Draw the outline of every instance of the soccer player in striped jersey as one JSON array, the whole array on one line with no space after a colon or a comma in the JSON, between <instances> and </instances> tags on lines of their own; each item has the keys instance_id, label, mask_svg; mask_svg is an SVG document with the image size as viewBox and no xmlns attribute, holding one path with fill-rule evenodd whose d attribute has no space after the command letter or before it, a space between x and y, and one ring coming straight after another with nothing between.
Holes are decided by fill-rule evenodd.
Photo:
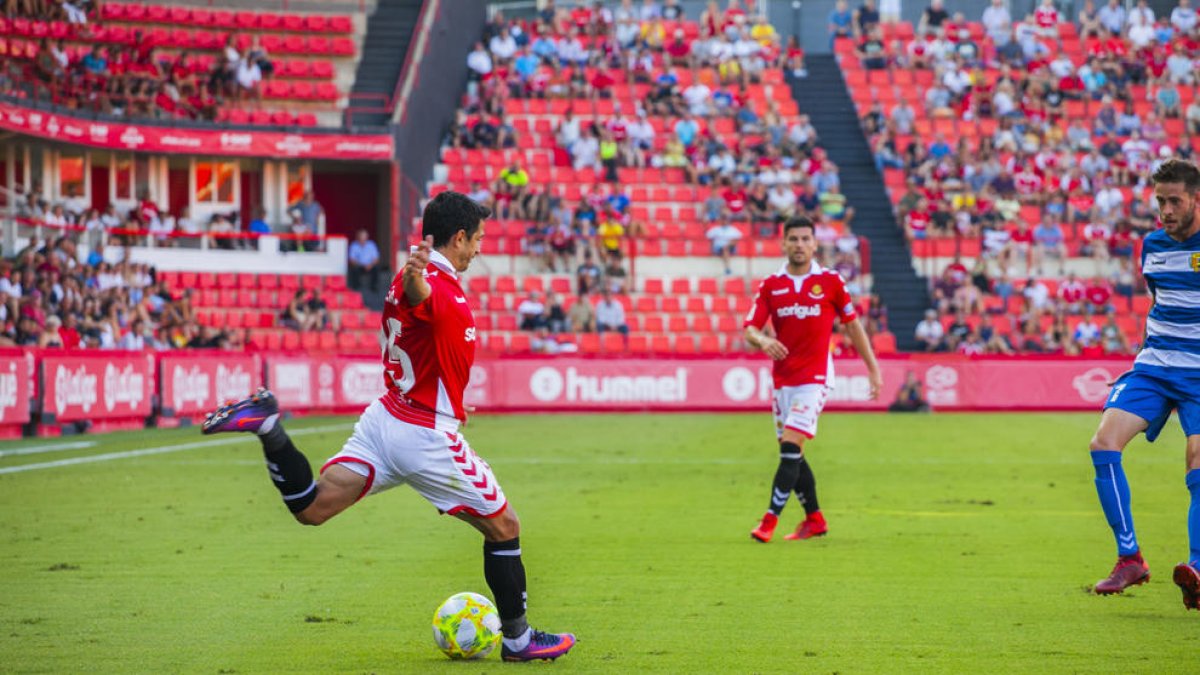
<instances>
[{"instance_id":1,"label":"soccer player in striped jersey","mask_svg":"<svg viewBox=\"0 0 1200 675\"><path fill-rule=\"evenodd\" d=\"M1095 483L1102 508L1116 539L1118 560L1110 575L1094 586L1096 594L1112 594L1149 580L1151 571L1141 555L1130 508L1130 490L1122 466L1122 451L1130 440L1143 431L1148 441L1154 441L1175 409L1186 437L1186 485L1191 497L1187 520L1190 555L1188 561L1175 566L1173 578L1182 591L1185 608L1200 610L1200 169L1190 162L1171 158L1151 176L1162 227L1143 239L1142 269L1154 302L1147 319L1145 344L1130 370L1116 381L1105 404L1103 416L1089 447L1096 474Z\"/></svg>"}]
</instances>

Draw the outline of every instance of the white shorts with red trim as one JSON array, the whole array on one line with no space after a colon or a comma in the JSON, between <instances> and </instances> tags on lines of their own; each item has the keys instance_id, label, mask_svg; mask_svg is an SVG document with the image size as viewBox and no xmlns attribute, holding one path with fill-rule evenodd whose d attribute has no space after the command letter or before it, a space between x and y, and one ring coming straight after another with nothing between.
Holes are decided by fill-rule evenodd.
<instances>
[{"instance_id":1,"label":"white shorts with red trim","mask_svg":"<svg viewBox=\"0 0 1200 675\"><path fill-rule=\"evenodd\" d=\"M782 387L774 390L774 413L777 437L782 437L785 429L790 429L798 432L810 439L816 436L818 419L827 401L831 388L823 384L805 384L797 386Z\"/></svg>"},{"instance_id":2,"label":"white shorts with red trim","mask_svg":"<svg viewBox=\"0 0 1200 675\"><path fill-rule=\"evenodd\" d=\"M363 412L343 449L322 467L322 472L338 463L368 479L361 497L407 483L440 511L453 515L462 512L479 517L497 517L507 506L507 500L489 465L475 454L463 437L456 432L441 431L401 421L391 414L381 401L375 401Z\"/></svg>"}]
</instances>

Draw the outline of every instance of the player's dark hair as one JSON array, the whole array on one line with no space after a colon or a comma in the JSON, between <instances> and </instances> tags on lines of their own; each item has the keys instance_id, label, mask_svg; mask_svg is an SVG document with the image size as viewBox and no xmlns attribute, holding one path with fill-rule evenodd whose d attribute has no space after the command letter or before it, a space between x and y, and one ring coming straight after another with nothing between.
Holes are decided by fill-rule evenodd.
<instances>
[{"instance_id":1,"label":"player's dark hair","mask_svg":"<svg viewBox=\"0 0 1200 675\"><path fill-rule=\"evenodd\" d=\"M1152 176L1153 184L1174 183L1183 183L1187 192L1192 193L1200 191L1200 171L1194 163L1178 158L1171 158L1164 162Z\"/></svg>"},{"instance_id":2,"label":"player's dark hair","mask_svg":"<svg viewBox=\"0 0 1200 675\"><path fill-rule=\"evenodd\" d=\"M433 248L446 246L459 230L464 230L468 238L474 235L482 220L491 216L491 210L463 194L451 190L438 195L426 205L422 218L422 237L433 236Z\"/></svg>"},{"instance_id":3,"label":"player's dark hair","mask_svg":"<svg viewBox=\"0 0 1200 675\"><path fill-rule=\"evenodd\" d=\"M809 228L815 235L815 226L811 219L803 216L789 218L785 223L783 229L783 234L786 237L788 231L796 228Z\"/></svg>"}]
</instances>

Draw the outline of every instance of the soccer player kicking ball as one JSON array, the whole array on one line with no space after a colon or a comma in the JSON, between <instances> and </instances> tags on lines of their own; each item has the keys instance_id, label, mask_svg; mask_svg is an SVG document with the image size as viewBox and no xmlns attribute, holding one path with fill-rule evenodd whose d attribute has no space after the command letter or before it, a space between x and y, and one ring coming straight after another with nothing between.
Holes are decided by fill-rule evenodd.
<instances>
[{"instance_id":1,"label":"soccer player kicking ball","mask_svg":"<svg viewBox=\"0 0 1200 675\"><path fill-rule=\"evenodd\" d=\"M763 544L771 540L783 509L793 490L806 510L806 518L784 539L799 540L825 535L829 529L818 505L814 474L803 453L804 442L816 436L818 418L826 402L834 374L830 346L835 316L840 318L868 370L871 400L878 398L883 379L867 335L857 317L853 303L838 272L822 268L815 260L817 246L813 222L800 216L785 222L782 245L788 261L776 274L766 277L760 285L754 304L745 321L746 342L773 359L774 411L780 454L768 511L750 536ZM778 339L770 337L761 330L770 319Z\"/></svg>"},{"instance_id":2,"label":"soccer player kicking ball","mask_svg":"<svg viewBox=\"0 0 1200 675\"><path fill-rule=\"evenodd\" d=\"M467 418L462 399L474 357L476 327L459 278L479 251L489 210L457 192L444 192L428 203L423 215L423 243L411 255L389 290L382 318L386 344L382 357L386 393L364 411L341 451L324 464L318 481L314 481L308 459L296 448L282 427L277 401L269 391L261 390L249 399L220 408L206 419L202 432L256 432L262 443L269 473L289 510L301 524L321 525L365 496L407 483L441 511L465 521L483 533L484 573L500 614L503 633L502 658L507 661L554 659L567 653L576 642L572 634L553 634L531 629L526 620L526 577L521 557L518 520L488 464L476 455L458 429Z\"/></svg>"},{"instance_id":3,"label":"soccer player kicking ball","mask_svg":"<svg viewBox=\"0 0 1200 675\"><path fill-rule=\"evenodd\" d=\"M1096 474L1095 483L1102 508L1117 542L1118 560L1110 575L1096 584L1093 590L1100 595L1114 594L1149 580L1151 571L1140 553L1130 508L1130 490L1122 465L1122 450L1140 432L1151 442L1159 435L1173 408L1177 410L1186 438L1186 485L1191 495L1187 521L1190 547L1190 561L1175 566L1173 580L1181 588L1186 609L1200 609L1200 203L1200 169L1190 162L1171 158L1151 176L1162 227L1143 239L1142 269L1154 302L1146 323L1146 340L1131 369L1116 381L1105 404L1101 421L1089 447Z\"/></svg>"}]
</instances>

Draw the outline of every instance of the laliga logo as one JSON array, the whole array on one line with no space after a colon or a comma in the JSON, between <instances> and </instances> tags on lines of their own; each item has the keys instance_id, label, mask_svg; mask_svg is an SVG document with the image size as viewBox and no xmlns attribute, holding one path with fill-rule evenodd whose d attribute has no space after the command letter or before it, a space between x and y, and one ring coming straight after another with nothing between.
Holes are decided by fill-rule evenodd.
<instances>
[{"instance_id":1,"label":"laliga logo","mask_svg":"<svg viewBox=\"0 0 1200 675\"><path fill-rule=\"evenodd\" d=\"M1106 398L1109 390L1109 383L1114 379L1109 371L1100 367L1094 367L1073 378L1072 385L1084 401L1091 402L1097 402Z\"/></svg>"},{"instance_id":2,"label":"laliga logo","mask_svg":"<svg viewBox=\"0 0 1200 675\"><path fill-rule=\"evenodd\" d=\"M17 403L17 388L18 382L16 374L16 363L11 363L9 367L9 373L0 374L0 411L10 408L14 408Z\"/></svg>"},{"instance_id":3,"label":"laliga logo","mask_svg":"<svg viewBox=\"0 0 1200 675\"><path fill-rule=\"evenodd\" d=\"M240 366L230 368L220 363L217 369L215 385L215 400L219 402L246 396L253 388L251 375ZM203 390L207 392L207 387Z\"/></svg>"},{"instance_id":4,"label":"laliga logo","mask_svg":"<svg viewBox=\"0 0 1200 675\"><path fill-rule=\"evenodd\" d=\"M123 369L119 370L111 363L106 365L104 390L106 410L111 411L118 405L127 404L132 411L143 400L145 379L142 374L135 371L132 365L128 365Z\"/></svg>"},{"instance_id":5,"label":"laliga logo","mask_svg":"<svg viewBox=\"0 0 1200 675\"><path fill-rule=\"evenodd\" d=\"M175 410L180 410L184 408L185 403L191 402L201 406L206 402L209 389L209 377L197 367L185 368L181 366L175 366L172 373L173 397L172 401ZM226 400L218 397L219 401Z\"/></svg>"},{"instance_id":6,"label":"laliga logo","mask_svg":"<svg viewBox=\"0 0 1200 675\"><path fill-rule=\"evenodd\" d=\"M740 367L734 367L725 373L722 379L722 388L726 397L734 401L740 402L749 400L755 393L757 386L757 378L748 368Z\"/></svg>"},{"instance_id":7,"label":"laliga logo","mask_svg":"<svg viewBox=\"0 0 1200 675\"><path fill-rule=\"evenodd\" d=\"M530 378L529 385L531 394L540 401L548 402L558 399L562 394L564 387L564 379L557 369L550 367L542 367L535 371Z\"/></svg>"},{"instance_id":8,"label":"laliga logo","mask_svg":"<svg viewBox=\"0 0 1200 675\"><path fill-rule=\"evenodd\" d=\"M55 406L57 414L62 414L68 407L73 405L81 407L84 413L88 413L97 401L97 377L88 373L85 367L81 366L78 370L72 371L66 367L59 365L55 373Z\"/></svg>"},{"instance_id":9,"label":"laliga logo","mask_svg":"<svg viewBox=\"0 0 1200 675\"><path fill-rule=\"evenodd\" d=\"M341 389L343 397L347 402L358 403L369 403L383 393L382 381L379 375L378 367L371 363L354 363L346 366L343 370L341 376Z\"/></svg>"}]
</instances>

